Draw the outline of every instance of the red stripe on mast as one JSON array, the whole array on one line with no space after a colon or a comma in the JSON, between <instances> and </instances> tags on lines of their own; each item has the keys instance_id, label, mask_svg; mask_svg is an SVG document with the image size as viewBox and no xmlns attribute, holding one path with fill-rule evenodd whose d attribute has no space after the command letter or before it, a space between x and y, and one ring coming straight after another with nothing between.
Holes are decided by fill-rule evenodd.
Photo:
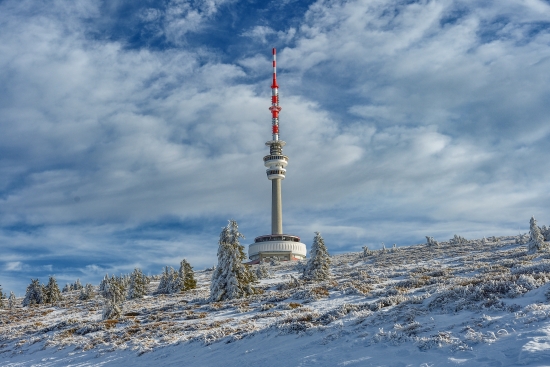
<instances>
[{"instance_id":1,"label":"red stripe on mast","mask_svg":"<svg viewBox=\"0 0 550 367\"><path fill-rule=\"evenodd\" d=\"M277 88L278 88L278 86L276 78L276 49L274 48L272 49L273 59L273 82L271 87L272 89Z\"/></svg>"}]
</instances>

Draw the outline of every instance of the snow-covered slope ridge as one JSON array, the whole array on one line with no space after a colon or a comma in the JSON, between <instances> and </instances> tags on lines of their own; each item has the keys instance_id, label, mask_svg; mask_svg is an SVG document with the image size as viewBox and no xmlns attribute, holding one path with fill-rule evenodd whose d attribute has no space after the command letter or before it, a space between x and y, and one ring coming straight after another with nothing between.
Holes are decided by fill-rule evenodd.
<instances>
[{"instance_id":1,"label":"snow-covered slope ridge","mask_svg":"<svg viewBox=\"0 0 550 367\"><path fill-rule=\"evenodd\" d=\"M273 276L257 284L265 292L243 299L213 303L207 302L211 271L197 271L198 289L175 295L150 295L143 299L124 302L123 319L101 321L102 298L98 297L89 301L79 301L77 293L66 295L57 307L38 307L1 310L0 343L0 366L87 366L98 365L145 366L149 365L234 366L332 365L351 366L429 366L452 365L475 366L511 366L515 365L550 366L550 253L528 254L519 237L501 237L462 243L444 242L434 245L416 245L396 250L374 251L366 257L360 252L333 256L331 265L332 279L322 282L305 282L299 279L303 265L292 262L269 266ZM158 286L154 282L149 285L149 295Z\"/></svg>"}]
</instances>

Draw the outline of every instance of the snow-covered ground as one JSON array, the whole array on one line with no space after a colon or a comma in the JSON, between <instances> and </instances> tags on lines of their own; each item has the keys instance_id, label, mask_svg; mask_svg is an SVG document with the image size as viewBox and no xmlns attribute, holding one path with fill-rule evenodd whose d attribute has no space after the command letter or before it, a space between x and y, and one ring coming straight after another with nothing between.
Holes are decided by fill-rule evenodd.
<instances>
[{"instance_id":1,"label":"snow-covered ground","mask_svg":"<svg viewBox=\"0 0 550 367\"><path fill-rule=\"evenodd\" d=\"M332 280L319 283L305 283L299 280L301 264L287 263L271 266L272 278L261 280L258 286L265 292L249 298L217 303L206 303L211 271L196 272L199 288L179 295L152 295L138 301L127 301L124 305L124 319L117 321L101 321L102 300L99 296L90 301L79 301L76 293L65 295L63 302L55 307L18 308L0 311L0 365L7 366L281 366L550 366L550 253L528 254L519 237L502 237L461 243L446 242L435 245L416 245L392 251L376 251L365 257L359 253L332 256ZM153 282L149 286L151 295L157 284Z\"/></svg>"}]
</instances>

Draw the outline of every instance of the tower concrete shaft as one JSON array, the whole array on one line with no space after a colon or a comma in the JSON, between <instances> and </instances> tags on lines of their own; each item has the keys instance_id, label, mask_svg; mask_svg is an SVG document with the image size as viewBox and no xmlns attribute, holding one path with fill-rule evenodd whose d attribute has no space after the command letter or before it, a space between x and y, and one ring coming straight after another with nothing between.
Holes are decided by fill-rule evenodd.
<instances>
[{"instance_id":1,"label":"tower concrete shaft","mask_svg":"<svg viewBox=\"0 0 550 367\"><path fill-rule=\"evenodd\" d=\"M283 234L282 227L282 206L281 183L281 179L273 179L272 182L272 234Z\"/></svg>"}]
</instances>

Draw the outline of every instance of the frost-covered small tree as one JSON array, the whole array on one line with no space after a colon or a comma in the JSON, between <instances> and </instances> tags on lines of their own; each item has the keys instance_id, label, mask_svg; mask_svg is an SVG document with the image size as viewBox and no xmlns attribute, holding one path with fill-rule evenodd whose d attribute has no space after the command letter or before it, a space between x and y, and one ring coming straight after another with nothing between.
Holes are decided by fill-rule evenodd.
<instances>
[{"instance_id":1,"label":"frost-covered small tree","mask_svg":"<svg viewBox=\"0 0 550 367\"><path fill-rule=\"evenodd\" d=\"M81 289L79 297L80 300L89 300L93 298L95 294L94 292L93 285L89 283L88 283Z\"/></svg>"},{"instance_id":2,"label":"frost-covered small tree","mask_svg":"<svg viewBox=\"0 0 550 367\"><path fill-rule=\"evenodd\" d=\"M159 284L155 293L158 294L169 294L179 292L181 289L181 281L177 273L172 267L166 266L161 276Z\"/></svg>"},{"instance_id":3,"label":"frost-covered small tree","mask_svg":"<svg viewBox=\"0 0 550 367\"><path fill-rule=\"evenodd\" d=\"M266 265L265 262L262 261L258 266L256 269L255 274L257 279L267 279L271 277L271 273L269 269Z\"/></svg>"},{"instance_id":4,"label":"frost-covered small tree","mask_svg":"<svg viewBox=\"0 0 550 367\"><path fill-rule=\"evenodd\" d=\"M537 225L536 218L535 220L534 215L530 220L530 236L528 244L528 253L535 253L539 251L545 250L548 246L545 242L542 234L540 229Z\"/></svg>"},{"instance_id":5,"label":"frost-covered small tree","mask_svg":"<svg viewBox=\"0 0 550 367\"><path fill-rule=\"evenodd\" d=\"M128 288L130 281L130 276L129 274L125 274L125 275L122 274L118 277L117 278L118 282L122 285L124 289L128 289Z\"/></svg>"},{"instance_id":6,"label":"frost-covered small tree","mask_svg":"<svg viewBox=\"0 0 550 367\"><path fill-rule=\"evenodd\" d=\"M0 286L0 308L4 308L5 306L5 302L6 296L3 292L1 285Z\"/></svg>"},{"instance_id":7,"label":"frost-covered small tree","mask_svg":"<svg viewBox=\"0 0 550 367\"><path fill-rule=\"evenodd\" d=\"M44 287L44 303L48 303L53 304L61 300L61 293L58 286L56 279L52 275L51 277L50 275L48 284Z\"/></svg>"},{"instance_id":8,"label":"frost-covered small tree","mask_svg":"<svg viewBox=\"0 0 550 367\"><path fill-rule=\"evenodd\" d=\"M104 285L103 290L101 293L105 300L103 312L102 316L104 320L109 319L118 319L122 314L122 305L125 298L125 290L123 284L115 277L113 276L107 280Z\"/></svg>"},{"instance_id":9,"label":"frost-covered small tree","mask_svg":"<svg viewBox=\"0 0 550 367\"><path fill-rule=\"evenodd\" d=\"M157 289L155 292L157 294L164 294L168 293L169 283L170 283L171 275L170 267L166 266L165 267L161 275Z\"/></svg>"},{"instance_id":10,"label":"frost-covered small tree","mask_svg":"<svg viewBox=\"0 0 550 367\"><path fill-rule=\"evenodd\" d=\"M550 242L550 228L548 228L545 224L541 229L541 233L543 236L544 237L544 241L549 242Z\"/></svg>"},{"instance_id":11,"label":"frost-covered small tree","mask_svg":"<svg viewBox=\"0 0 550 367\"><path fill-rule=\"evenodd\" d=\"M73 283L72 290L81 290L83 287L79 279L78 278L74 284Z\"/></svg>"},{"instance_id":12,"label":"frost-covered small tree","mask_svg":"<svg viewBox=\"0 0 550 367\"><path fill-rule=\"evenodd\" d=\"M102 295L109 283L110 278L109 278L108 274L106 274L100 283L98 289L99 293Z\"/></svg>"},{"instance_id":13,"label":"frost-covered small tree","mask_svg":"<svg viewBox=\"0 0 550 367\"><path fill-rule=\"evenodd\" d=\"M461 236L455 234L453 238L449 240L450 245L451 244L455 244L459 245L460 244L464 244L468 243L468 240Z\"/></svg>"},{"instance_id":14,"label":"frost-covered small tree","mask_svg":"<svg viewBox=\"0 0 550 367\"><path fill-rule=\"evenodd\" d=\"M435 247L439 246L438 240L437 242L433 237L427 236L426 235L427 245L432 246L437 246Z\"/></svg>"},{"instance_id":15,"label":"frost-covered small tree","mask_svg":"<svg viewBox=\"0 0 550 367\"><path fill-rule=\"evenodd\" d=\"M38 279L31 279L31 283L27 286L25 298L23 299L22 306L24 307L34 305L43 304L44 302L43 288Z\"/></svg>"},{"instance_id":16,"label":"frost-covered small tree","mask_svg":"<svg viewBox=\"0 0 550 367\"><path fill-rule=\"evenodd\" d=\"M139 268L135 268L130 277L128 288L128 292L127 297L129 299L137 299L142 298L146 293L146 277Z\"/></svg>"},{"instance_id":17,"label":"frost-covered small tree","mask_svg":"<svg viewBox=\"0 0 550 367\"><path fill-rule=\"evenodd\" d=\"M170 294L174 294L182 292L184 289L183 283L183 279L179 277L178 273L174 270L173 276L172 277L168 285L168 289L167 293Z\"/></svg>"},{"instance_id":18,"label":"frost-covered small tree","mask_svg":"<svg viewBox=\"0 0 550 367\"><path fill-rule=\"evenodd\" d=\"M303 278L305 279L318 281L325 280L330 278L330 269L329 269L331 261L330 256L324 242L323 238L319 232L315 232L315 236L313 242L310 252L310 257L303 272Z\"/></svg>"},{"instance_id":19,"label":"frost-covered small tree","mask_svg":"<svg viewBox=\"0 0 550 367\"><path fill-rule=\"evenodd\" d=\"M363 257L367 257L371 255L372 255L372 251L367 247L369 246L364 246L362 247L363 251L362 255Z\"/></svg>"},{"instance_id":20,"label":"frost-covered small tree","mask_svg":"<svg viewBox=\"0 0 550 367\"><path fill-rule=\"evenodd\" d=\"M193 269L189 263L186 259L184 259L180 262L180 266L178 274L182 282L183 287L180 291L185 291L189 290L197 288L196 287L196 281L194 277L194 274Z\"/></svg>"},{"instance_id":21,"label":"frost-covered small tree","mask_svg":"<svg viewBox=\"0 0 550 367\"><path fill-rule=\"evenodd\" d=\"M10 295L8 299L8 307L9 309L13 309L15 307L16 301L16 297L12 290L11 292L10 290Z\"/></svg>"},{"instance_id":22,"label":"frost-covered small tree","mask_svg":"<svg viewBox=\"0 0 550 367\"><path fill-rule=\"evenodd\" d=\"M247 259L244 250L244 246L240 245L239 239L244 237L238 230L238 226L237 222L230 219L228 225L222 229L220 234L218 252L218 264L212 275L210 290L210 300L214 302L244 297L256 293L252 285L255 280L255 276L243 262Z\"/></svg>"}]
</instances>

